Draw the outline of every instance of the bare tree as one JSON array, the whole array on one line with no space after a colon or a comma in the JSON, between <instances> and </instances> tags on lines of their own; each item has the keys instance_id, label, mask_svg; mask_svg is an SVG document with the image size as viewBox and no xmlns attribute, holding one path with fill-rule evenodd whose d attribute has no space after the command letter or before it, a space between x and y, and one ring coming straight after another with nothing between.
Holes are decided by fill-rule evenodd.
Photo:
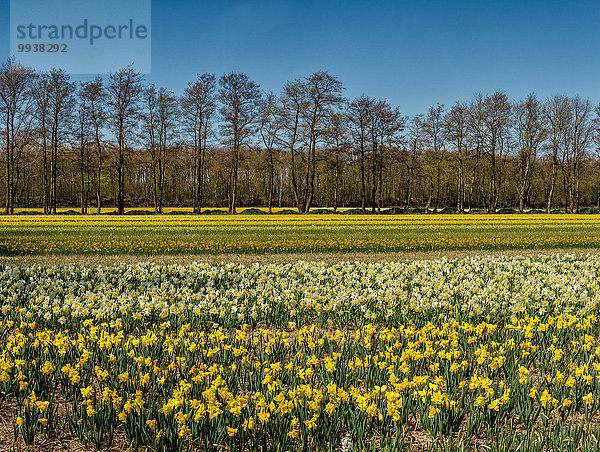
<instances>
[{"instance_id":1,"label":"bare tree","mask_svg":"<svg viewBox=\"0 0 600 452\"><path fill-rule=\"evenodd\" d=\"M279 141L279 137L282 127L280 109L277 97L272 93L265 93L262 98L260 105L259 122L258 130L264 147L267 152L269 165L268 186L268 205L269 213L272 213L275 170L274 157L275 147Z\"/></svg>"},{"instance_id":2,"label":"bare tree","mask_svg":"<svg viewBox=\"0 0 600 452\"><path fill-rule=\"evenodd\" d=\"M340 182L342 175L343 167L350 145L350 139L347 127L347 116L342 112L336 112L329 117L329 124L327 128L327 154L329 166L333 166L333 207L335 212L338 209L340 200Z\"/></svg>"},{"instance_id":3,"label":"bare tree","mask_svg":"<svg viewBox=\"0 0 600 452\"><path fill-rule=\"evenodd\" d=\"M197 76L196 81L188 83L181 101L181 105L186 129L191 133L193 140L196 180L194 202L194 213L200 213L204 200L204 189L205 163L208 140L211 134L211 123L216 107L216 79L214 74L207 73Z\"/></svg>"},{"instance_id":4,"label":"bare tree","mask_svg":"<svg viewBox=\"0 0 600 452\"><path fill-rule=\"evenodd\" d=\"M431 106L425 119L424 128L429 155L436 174L431 176L431 188L433 191L433 182L435 179L435 199L434 212L438 210L439 205L440 191L443 165L446 158L446 141L448 137L448 131L445 122L444 106L439 104L435 108ZM428 203L426 207L429 208L433 193L431 190Z\"/></svg>"},{"instance_id":5,"label":"bare tree","mask_svg":"<svg viewBox=\"0 0 600 452\"><path fill-rule=\"evenodd\" d=\"M164 88L160 88L156 99L158 135L158 161L159 187L159 200L158 209L159 213L163 213L165 176L165 169L167 161L167 149L171 146L174 133L176 129L179 112L177 99L173 92Z\"/></svg>"},{"instance_id":6,"label":"bare tree","mask_svg":"<svg viewBox=\"0 0 600 452\"><path fill-rule=\"evenodd\" d=\"M159 185L157 173L158 150L157 141L158 130L157 105L157 93L155 85L151 84L142 91L143 105L144 109L141 115L141 122L142 136L144 140L151 159L152 185L152 190L155 213L159 213L158 190Z\"/></svg>"},{"instance_id":7,"label":"bare tree","mask_svg":"<svg viewBox=\"0 0 600 452\"><path fill-rule=\"evenodd\" d=\"M302 211L302 203L300 198L301 182L299 175L302 165L303 154L298 149L302 141L303 126L302 121L303 113L307 107L307 99L305 87L303 80L299 78L292 81L288 81L284 86L280 100L281 106L280 112L282 128L282 132L278 139L281 145L286 148L290 156L290 170L292 190L295 203L299 211Z\"/></svg>"},{"instance_id":8,"label":"bare tree","mask_svg":"<svg viewBox=\"0 0 600 452\"><path fill-rule=\"evenodd\" d=\"M499 195L500 180L499 180L501 172L499 168L503 152L507 149L506 139L511 118L511 105L505 93L501 91L497 91L486 98L485 101L486 151L489 158L490 168L490 178L488 212L492 213L496 211Z\"/></svg>"},{"instance_id":9,"label":"bare tree","mask_svg":"<svg viewBox=\"0 0 600 452\"><path fill-rule=\"evenodd\" d=\"M549 124L549 133L550 147L552 154L551 158L552 162L552 173L549 191L548 192L546 211L550 213L556 186L557 178L560 165L559 153L561 149L565 149L565 143L568 139L568 130L571 119L571 112L568 97L557 95L548 100L544 107L544 113Z\"/></svg>"},{"instance_id":10,"label":"bare tree","mask_svg":"<svg viewBox=\"0 0 600 452\"><path fill-rule=\"evenodd\" d=\"M103 161L103 145L101 139L103 130L106 127L108 118L106 108L107 94L103 85L102 77L98 76L92 81L83 83L81 87L80 94L85 106L87 115L91 121L93 138L97 156L96 175L96 196L97 214L101 214L102 201L101 196Z\"/></svg>"},{"instance_id":11,"label":"bare tree","mask_svg":"<svg viewBox=\"0 0 600 452\"><path fill-rule=\"evenodd\" d=\"M35 137L42 155L43 203L44 214L50 213L50 197L49 178L48 155L47 156L48 146L49 114L50 106L50 88L49 90L50 81L48 73L43 73L38 75L32 92L34 101L35 126L36 130Z\"/></svg>"},{"instance_id":12,"label":"bare tree","mask_svg":"<svg viewBox=\"0 0 600 452\"><path fill-rule=\"evenodd\" d=\"M383 202L383 175L385 150L396 144L396 140L400 138L397 134L404 128L405 118L401 116L398 108L393 109L386 100L378 100L371 104L369 111L369 117L368 128L371 144L371 154L372 182L371 194L372 212L375 213L376 206L380 212ZM380 194L376 203L376 193Z\"/></svg>"},{"instance_id":13,"label":"bare tree","mask_svg":"<svg viewBox=\"0 0 600 452\"><path fill-rule=\"evenodd\" d=\"M75 83L70 81L69 75L63 70L52 69L49 74L49 116L51 152L50 165L51 203L51 207L52 213L56 213L57 205L58 157L59 150L65 143L71 132L71 122L73 118L73 111L75 103L75 99L74 95L76 87Z\"/></svg>"},{"instance_id":14,"label":"bare tree","mask_svg":"<svg viewBox=\"0 0 600 452\"><path fill-rule=\"evenodd\" d=\"M89 177L85 177L89 174L89 157L88 152L89 142L92 135L92 123L88 113L89 111L85 97L80 94L78 97L79 101L76 109L72 135L73 141L72 147L78 150L80 181L80 206L82 215L87 213L89 185Z\"/></svg>"},{"instance_id":15,"label":"bare tree","mask_svg":"<svg viewBox=\"0 0 600 452\"><path fill-rule=\"evenodd\" d=\"M364 94L347 104L346 112L349 122L350 128L359 157L361 182L361 206L363 213L366 211L366 178L365 174L366 160L366 146L368 138L368 132L370 117L370 111L372 107L373 100Z\"/></svg>"},{"instance_id":16,"label":"bare tree","mask_svg":"<svg viewBox=\"0 0 600 452\"><path fill-rule=\"evenodd\" d=\"M448 130L448 138L453 144L455 152L454 155L456 163L457 181L457 204L456 213L460 213L464 211L465 197L465 161L468 150L468 135L469 131L468 122L468 106L463 103L457 102L452 107L446 118L446 126Z\"/></svg>"},{"instance_id":17,"label":"bare tree","mask_svg":"<svg viewBox=\"0 0 600 452\"><path fill-rule=\"evenodd\" d=\"M137 125L139 96L142 90L142 76L130 66L129 66L109 76L109 82L107 88L107 102L110 125L117 141L118 158L117 163L118 191L117 195L118 213L123 215L124 211L125 160L125 154L127 147L127 139L132 134L135 127Z\"/></svg>"},{"instance_id":18,"label":"bare tree","mask_svg":"<svg viewBox=\"0 0 600 452\"><path fill-rule=\"evenodd\" d=\"M178 116L178 101L172 92L162 88L157 91L155 86L151 84L143 90L143 96L145 109L141 115L142 123L142 136L146 141L151 160L154 208L156 213L162 213L163 209L165 177L166 171L167 149L172 139Z\"/></svg>"},{"instance_id":19,"label":"bare tree","mask_svg":"<svg viewBox=\"0 0 600 452\"><path fill-rule=\"evenodd\" d=\"M17 62L15 58L10 57L0 67L0 115L5 125L6 177L6 205L5 210L8 215L14 213L14 207L15 195L19 180L19 162L22 150L31 137L31 127L33 116L32 90L35 77L35 73L32 69L25 67Z\"/></svg>"},{"instance_id":20,"label":"bare tree","mask_svg":"<svg viewBox=\"0 0 600 452\"><path fill-rule=\"evenodd\" d=\"M405 209L406 211L410 206L413 195L415 176L416 166L423 149L425 137L424 124L424 116L421 114L412 118L409 123L408 136L408 145L406 151L402 155L402 162L406 168L407 178Z\"/></svg>"},{"instance_id":21,"label":"bare tree","mask_svg":"<svg viewBox=\"0 0 600 452\"><path fill-rule=\"evenodd\" d=\"M592 139L593 147L597 165L600 166L600 104L595 109L595 116L593 120ZM596 180L596 190L597 202L596 209L599 214L600 212L600 180Z\"/></svg>"},{"instance_id":22,"label":"bare tree","mask_svg":"<svg viewBox=\"0 0 600 452\"><path fill-rule=\"evenodd\" d=\"M306 106L303 116L305 127L305 135L308 147L307 154L303 196L301 213L309 213L314 194L314 184L316 172L316 156L317 148L324 138L329 116L333 114L340 105L343 100L341 96L342 84L336 77L324 71L319 71L305 78L304 82Z\"/></svg>"},{"instance_id":23,"label":"bare tree","mask_svg":"<svg viewBox=\"0 0 600 452\"><path fill-rule=\"evenodd\" d=\"M537 158L538 152L543 144L547 136L547 130L541 104L532 92L524 101L516 103L514 107L514 120L518 144L517 171L516 177L519 202L519 210L522 214L524 210L526 200L531 187L534 166Z\"/></svg>"},{"instance_id":24,"label":"bare tree","mask_svg":"<svg viewBox=\"0 0 600 452\"><path fill-rule=\"evenodd\" d=\"M483 180L480 182L479 174L485 150L485 145L487 137L485 119L486 112L485 109L485 97L480 93L476 93L469 105L468 110L468 133L473 151L472 159L471 178L469 185L468 204L469 211L471 211L473 200L475 194L475 188L483 184Z\"/></svg>"},{"instance_id":25,"label":"bare tree","mask_svg":"<svg viewBox=\"0 0 600 452\"><path fill-rule=\"evenodd\" d=\"M197 213L206 205L228 205L232 211L242 202L288 205L297 205L299 212L309 212L313 203L337 207L350 202L380 212L389 199L400 200L407 208L418 203L433 208L455 206L457 212L482 206L490 213L504 206L518 206L520 212L544 202L547 212L557 203L573 213L600 202L600 186L597 182L600 141L600 106L595 114L589 101L576 97L555 96L541 106L533 94L519 102L509 102L504 93L476 94L470 103L456 103L447 114L440 106L431 108L426 120L421 114L410 122L406 139L402 136L405 119L385 101L361 96L340 109L341 82L323 71L285 83L281 96L266 94L260 102L256 85L241 74L223 76L220 91L214 75L206 73L190 83L180 101L167 89L142 90L140 75L128 69L112 75L105 90L101 77L83 84L74 97L75 84L60 70L37 74L10 59L0 69L0 182L6 186L6 210L13 213L17 205L43 206L45 212L56 212L58 206L78 202L84 212L94 193L99 213L105 195L124 211L124 195L133 206L151 202L153 194L156 212L168 205L192 205ZM224 142L213 147L213 126L219 92L226 105L220 105ZM113 146L102 140L107 130L115 133ZM145 107L141 130L137 129L141 99ZM134 152L140 136L147 152ZM184 142L178 142L179 131L185 132Z\"/></svg>"},{"instance_id":26,"label":"bare tree","mask_svg":"<svg viewBox=\"0 0 600 452\"><path fill-rule=\"evenodd\" d=\"M367 126L369 139L371 147L370 151L371 159L371 205L372 213L376 213L376 194L378 187L378 169L381 165L379 153L381 149L382 134L385 111L389 106L386 101L373 100L369 103L368 112L368 121Z\"/></svg>"},{"instance_id":27,"label":"bare tree","mask_svg":"<svg viewBox=\"0 0 600 452\"><path fill-rule=\"evenodd\" d=\"M379 182L380 192L378 206L380 212L383 205L383 195L384 181L382 177L384 168L384 157L388 154L391 158L404 143L406 137L402 133L405 129L408 117L401 115L398 107L393 108L388 108L384 109L382 125L382 139L380 149Z\"/></svg>"},{"instance_id":28,"label":"bare tree","mask_svg":"<svg viewBox=\"0 0 600 452\"><path fill-rule=\"evenodd\" d=\"M232 164L230 202L229 209L230 213L236 213L236 208L238 189L239 154L242 147L250 136L254 135L260 97L259 86L248 78L246 74L233 72L223 75L219 80L219 99L221 103L220 112L223 120L222 133L226 138L226 142L231 148L233 152Z\"/></svg>"},{"instance_id":29,"label":"bare tree","mask_svg":"<svg viewBox=\"0 0 600 452\"><path fill-rule=\"evenodd\" d=\"M565 180L567 181L568 201L568 206L571 213L575 212L579 213L580 195L580 185L583 162L586 157L586 152L593 133L592 118L593 109L589 100L584 100L577 96L570 100L572 115L572 120L570 129L571 133L570 143L571 143L570 157L562 169L566 172Z\"/></svg>"}]
</instances>

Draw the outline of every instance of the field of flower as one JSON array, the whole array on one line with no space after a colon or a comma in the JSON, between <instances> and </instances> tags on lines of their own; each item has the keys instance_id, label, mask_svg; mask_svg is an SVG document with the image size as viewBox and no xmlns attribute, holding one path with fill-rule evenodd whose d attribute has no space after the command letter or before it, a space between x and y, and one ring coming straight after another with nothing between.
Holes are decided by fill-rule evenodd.
<instances>
[{"instance_id":1,"label":"field of flower","mask_svg":"<svg viewBox=\"0 0 600 452\"><path fill-rule=\"evenodd\" d=\"M302 262L276 265L192 264L184 266L148 264L104 266L0 266L0 415L10 424L10 434L0 439L0 449L30 444L39 446L72 438L91 448L130 447L151 450L490 450L497 451L596 450L600 431L600 256L552 256L542 257L478 258L390 263L344 262L332 265Z\"/></svg>"},{"instance_id":2,"label":"field of flower","mask_svg":"<svg viewBox=\"0 0 600 452\"><path fill-rule=\"evenodd\" d=\"M450 250L489 250L567 248L600 248L600 216L592 215L336 215L209 215L203 216L166 214L133 216L84 216L70 215L48 216L34 215L0 216L0 255L9 256L21 255L100 254L172 255L181 254L239 254L343 252L400 252Z\"/></svg>"}]
</instances>

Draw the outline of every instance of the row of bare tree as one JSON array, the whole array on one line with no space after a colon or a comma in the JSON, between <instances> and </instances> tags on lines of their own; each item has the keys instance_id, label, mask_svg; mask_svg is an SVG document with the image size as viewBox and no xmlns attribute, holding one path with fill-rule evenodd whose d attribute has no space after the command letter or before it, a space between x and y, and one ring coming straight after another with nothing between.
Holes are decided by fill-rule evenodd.
<instances>
[{"instance_id":1,"label":"row of bare tree","mask_svg":"<svg viewBox=\"0 0 600 452\"><path fill-rule=\"evenodd\" d=\"M202 74L188 84L182 96L147 83L131 66L105 77L77 84L62 70L39 73L10 58L0 66L0 130L3 136L0 183L5 187L3 200L6 213L14 213L15 206L43 206L45 213L56 213L58 205L79 205L83 214L93 205L98 214L106 204L116 205L118 213L124 213L126 205L153 205L157 213L167 205L192 205L197 213L207 206L228 204L231 214L240 205L293 206L305 214L315 205L354 206L375 212L386 206L434 209L445 207L460 212L478 207L494 213L499 207L516 206L522 212L529 206L543 206L548 212L558 204L575 213L584 205L600 205L600 108L579 97L555 96L542 102L532 93L525 100L511 101L501 90L489 95L477 94L468 102L458 102L448 109L438 104L424 113L408 119L387 101L363 96L344 100L342 83L335 76L322 71L287 82L280 93L265 92L244 73Z\"/></svg>"}]
</instances>

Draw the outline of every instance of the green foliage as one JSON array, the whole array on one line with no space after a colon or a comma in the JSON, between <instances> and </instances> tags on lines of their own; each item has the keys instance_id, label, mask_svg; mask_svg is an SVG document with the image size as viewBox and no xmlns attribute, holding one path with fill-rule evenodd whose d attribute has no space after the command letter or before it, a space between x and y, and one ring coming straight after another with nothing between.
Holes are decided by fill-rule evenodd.
<instances>
[{"instance_id":1,"label":"green foliage","mask_svg":"<svg viewBox=\"0 0 600 452\"><path fill-rule=\"evenodd\" d=\"M124 213L127 215L154 215L156 211L152 210L134 209L132 210L128 210Z\"/></svg>"},{"instance_id":2,"label":"green foliage","mask_svg":"<svg viewBox=\"0 0 600 452\"><path fill-rule=\"evenodd\" d=\"M338 211L334 211L333 209L321 208L315 208L317 209L313 209L309 212L312 214L332 214L341 213Z\"/></svg>"},{"instance_id":3,"label":"green foliage","mask_svg":"<svg viewBox=\"0 0 600 452\"><path fill-rule=\"evenodd\" d=\"M229 213L227 211L218 209L208 209L201 211L201 214L206 215L229 215Z\"/></svg>"},{"instance_id":4,"label":"green foliage","mask_svg":"<svg viewBox=\"0 0 600 452\"><path fill-rule=\"evenodd\" d=\"M363 210L359 208L351 208L353 209L348 209L342 212L345 214L352 215L358 215L362 214L369 213L369 211L367 208L364 213Z\"/></svg>"},{"instance_id":5,"label":"green foliage","mask_svg":"<svg viewBox=\"0 0 600 452\"><path fill-rule=\"evenodd\" d=\"M249 208L245 209L241 212L240 213L244 215L264 215L267 213L266 212L260 209L256 208Z\"/></svg>"},{"instance_id":6,"label":"green foliage","mask_svg":"<svg viewBox=\"0 0 600 452\"><path fill-rule=\"evenodd\" d=\"M391 215L395 215L408 213L406 209L401 207L389 207L391 208L382 209L381 212L382 214Z\"/></svg>"},{"instance_id":7,"label":"green foliage","mask_svg":"<svg viewBox=\"0 0 600 452\"><path fill-rule=\"evenodd\" d=\"M298 211L290 209L285 209L275 212L275 214L282 215L295 214L299 214Z\"/></svg>"}]
</instances>

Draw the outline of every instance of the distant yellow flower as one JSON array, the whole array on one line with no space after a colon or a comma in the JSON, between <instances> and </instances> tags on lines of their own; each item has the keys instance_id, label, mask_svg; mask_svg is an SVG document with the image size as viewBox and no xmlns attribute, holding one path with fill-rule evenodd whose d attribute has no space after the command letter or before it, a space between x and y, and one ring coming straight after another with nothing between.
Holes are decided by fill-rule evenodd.
<instances>
[{"instance_id":1,"label":"distant yellow flower","mask_svg":"<svg viewBox=\"0 0 600 452\"><path fill-rule=\"evenodd\" d=\"M501 404L501 399L494 399L488 406L488 408L492 410L499 411L499 408Z\"/></svg>"},{"instance_id":2,"label":"distant yellow flower","mask_svg":"<svg viewBox=\"0 0 600 452\"><path fill-rule=\"evenodd\" d=\"M547 390L544 390L540 398L540 402L543 407L546 407L547 404L552 402L552 397L550 394Z\"/></svg>"},{"instance_id":3,"label":"distant yellow flower","mask_svg":"<svg viewBox=\"0 0 600 452\"><path fill-rule=\"evenodd\" d=\"M269 420L270 417L270 413L268 412L259 412L258 415L260 422L264 424L265 423Z\"/></svg>"},{"instance_id":4,"label":"distant yellow flower","mask_svg":"<svg viewBox=\"0 0 600 452\"><path fill-rule=\"evenodd\" d=\"M313 417L311 419L303 421L306 426L308 430L314 429L316 426L316 422L318 418L318 415L313 415Z\"/></svg>"},{"instance_id":5,"label":"distant yellow flower","mask_svg":"<svg viewBox=\"0 0 600 452\"><path fill-rule=\"evenodd\" d=\"M429 409L428 417L430 418L434 418L435 416L439 411L440 410L434 407L435 406L430 406Z\"/></svg>"},{"instance_id":6,"label":"distant yellow flower","mask_svg":"<svg viewBox=\"0 0 600 452\"><path fill-rule=\"evenodd\" d=\"M560 361L562 358L564 354L564 352L562 349L558 348L554 350L554 354L552 360L553 361Z\"/></svg>"},{"instance_id":7,"label":"distant yellow flower","mask_svg":"<svg viewBox=\"0 0 600 452\"><path fill-rule=\"evenodd\" d=\"M538 395L537 389L534 387L530 388L529 397L534 399L537 398L537 393Z\"/></svg>"},{"instance_id":8,"label":"distant yellow flower","mask_svg":"<svg viewBox=\"0 0 600 452\"><path fill-rule=\"evenodd\" d=\"M45 362L41 369L42 373L47 374L48 374L52 373L55 369L54 365L50 362L49 361L45 361Z\"/></svg>"},{"instance_id":9,"label":"distant yellow flower","mask_svg":"<svg viewBox=\"0 0 600 452\"><path fill-rule=\"evenodd\" d=\"M91 385L86 388L81 388L80 391L81 393L84 398L89 398L91 395L93 389Z\"/></svg>"},{"instance_id":10,"label":"distant yellow flower","mask_svg":"<svg viewBox=\"0 0 600 452\"><path fill-rule=\"evenodd\" d=\"M249 419L244 421L243 426L244 431L249 430L253 430L255 425L254 418L252 415Z\"/></svg>"},{"instance_id":11,"label":"distant yellow flower","mask_svg":"<svg viewBox=\"0 0 600 452\"><path fill-rule=\"evenodd\" d=\"M477 407L481 407L485 405L486 401L486 397L482 396L478 396L473 405Z\"/></svg>"}]
</instances>

